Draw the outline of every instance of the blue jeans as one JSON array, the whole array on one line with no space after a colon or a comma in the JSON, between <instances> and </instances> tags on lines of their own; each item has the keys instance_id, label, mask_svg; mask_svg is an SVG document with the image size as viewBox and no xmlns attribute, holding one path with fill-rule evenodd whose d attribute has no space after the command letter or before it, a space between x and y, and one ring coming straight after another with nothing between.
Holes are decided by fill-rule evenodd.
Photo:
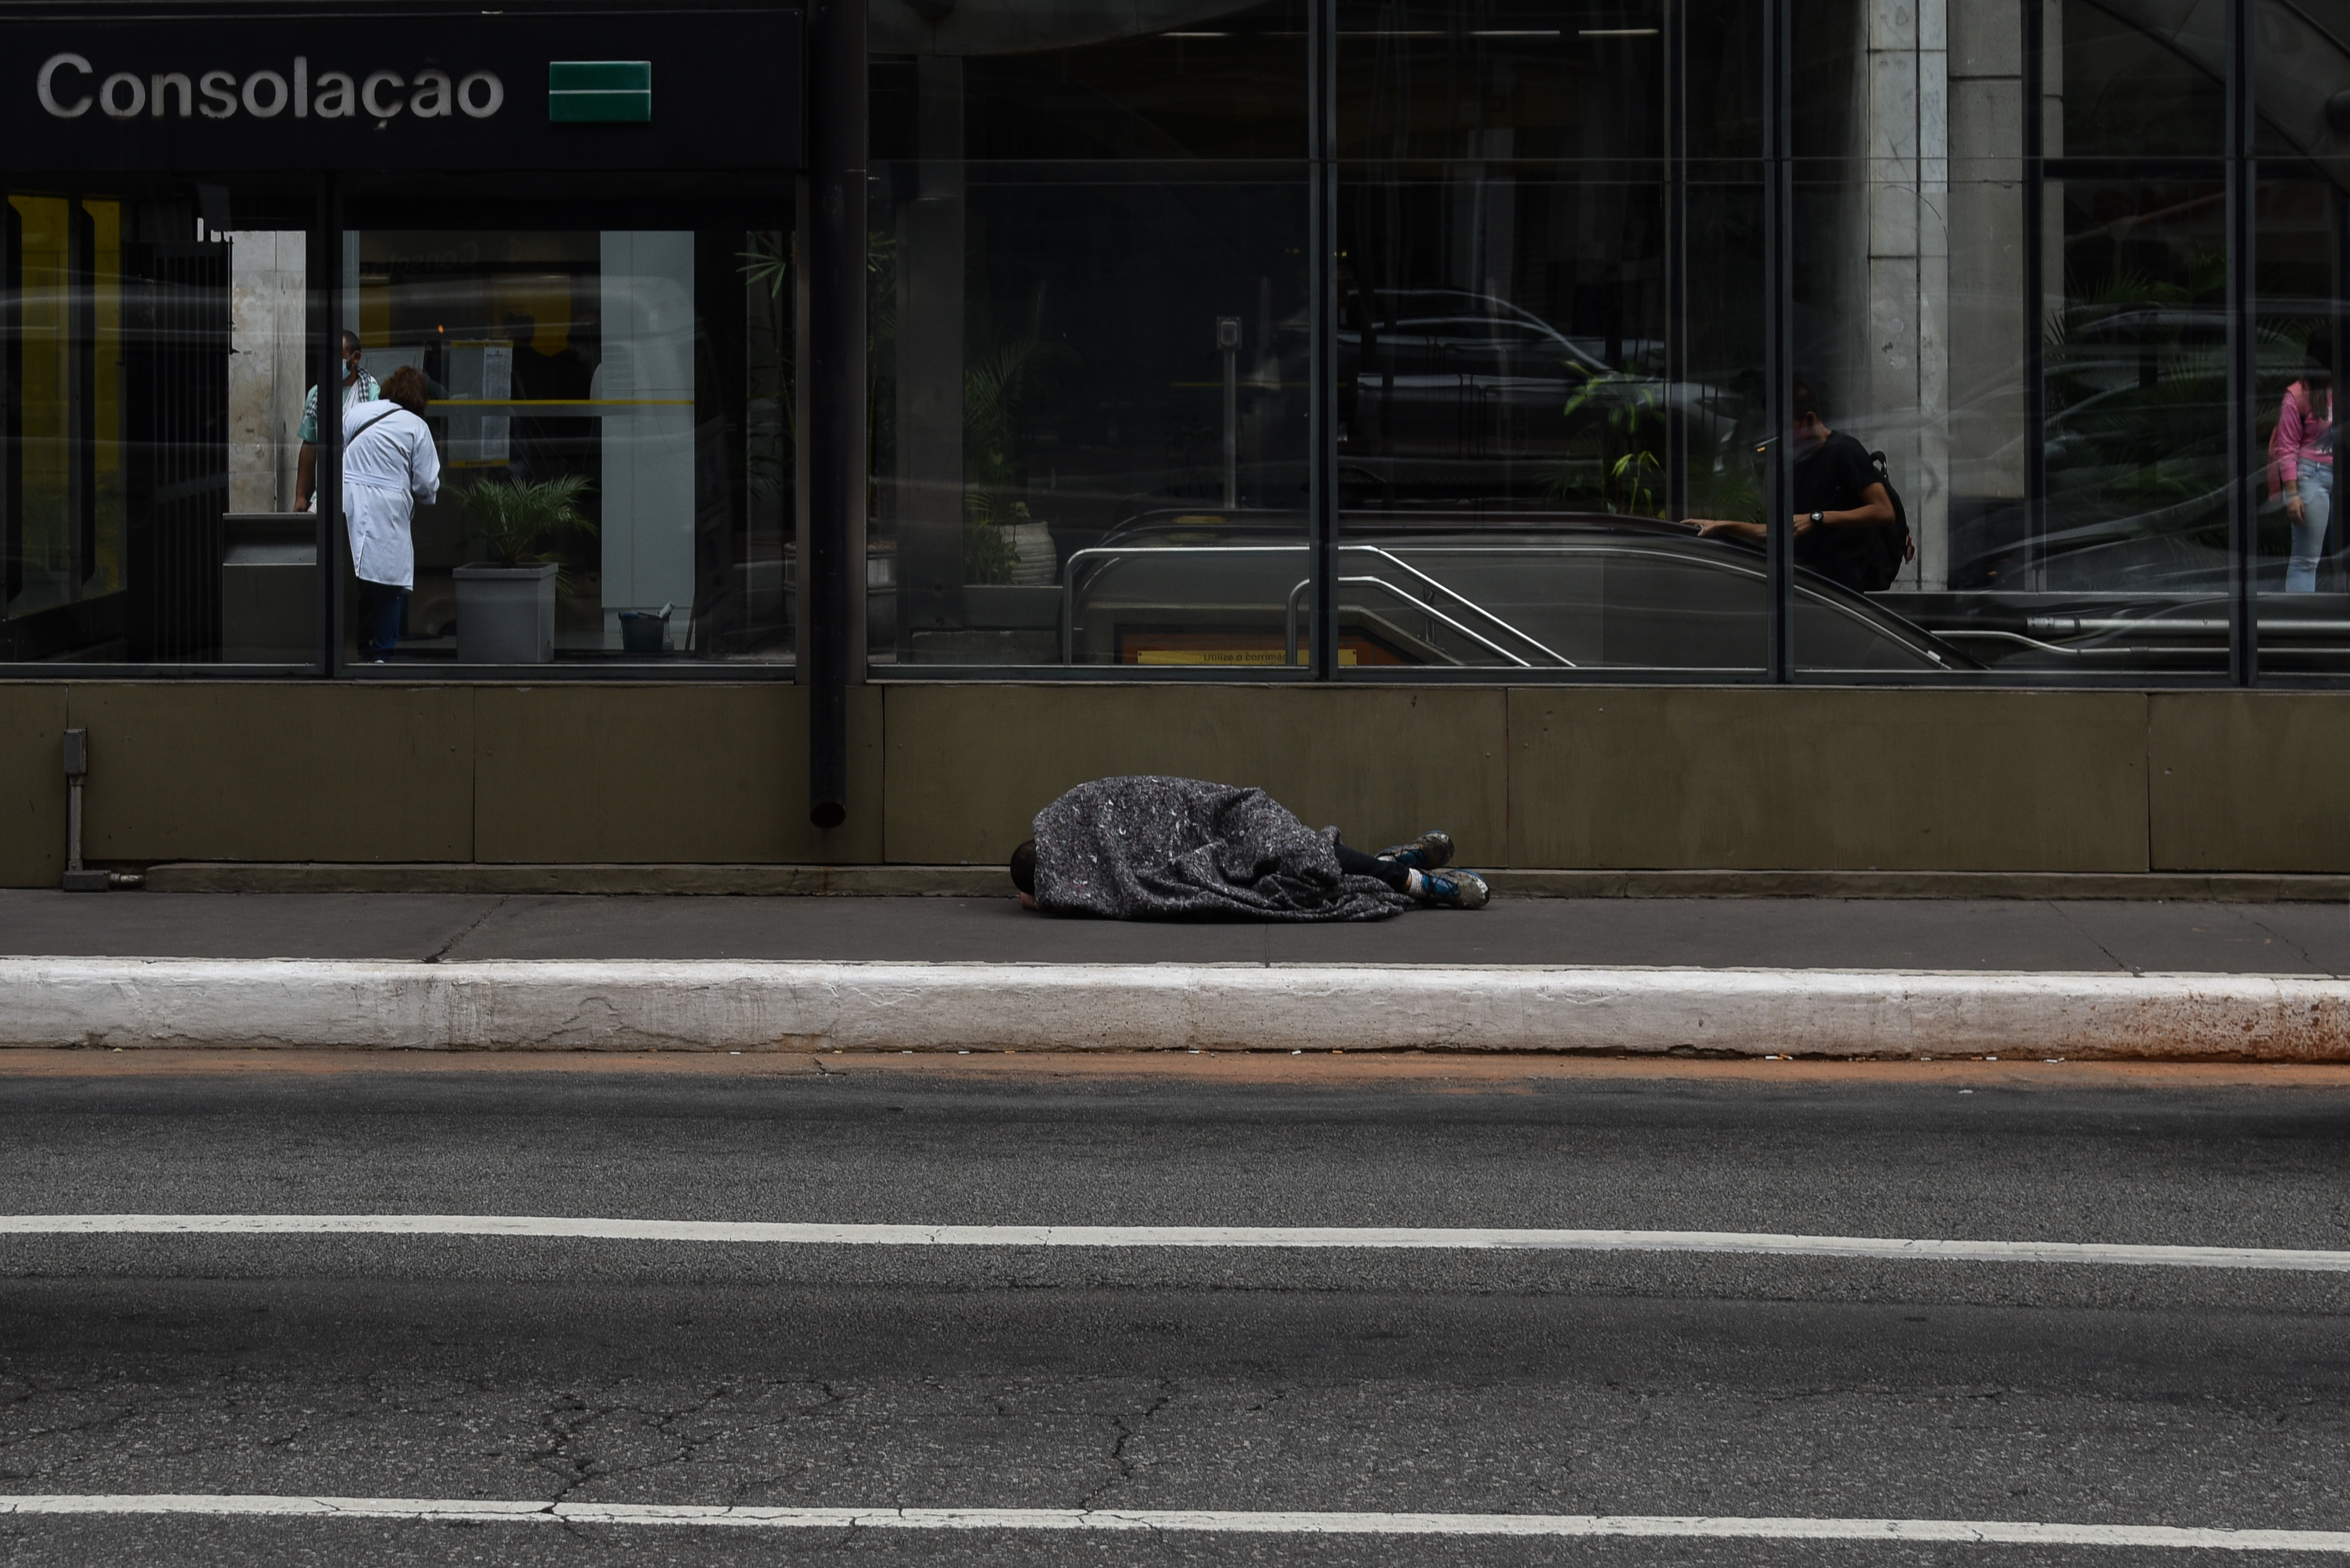
<instances>
[{"instance_id":1,"label":"blue jeans","mask_svg":"<svg viewBox=\"0 0 2350 1568\"><path fill-rule=\"evenodd\" d=\"M359 579L356 629L359 644L359 657L364 659L381 660L389 659L395 653L402 622L407 591L398 587Z\"/></svg>"},{"instance_id":2,"label":"blue jeans","mask_svg":"<svg viewBox=\"0 0 2350 1568\"><path fill-rule=\"evenodd\" d=\"M2324 545L2330 518L2334 470L2331 464L2303 463L2298 469L2296 490L2303 510L2302 521L2292 525L2292 544L2285 582L2286 592L2309 593L2315 592L2317 566Z\"/></svg>"}]
</instances>

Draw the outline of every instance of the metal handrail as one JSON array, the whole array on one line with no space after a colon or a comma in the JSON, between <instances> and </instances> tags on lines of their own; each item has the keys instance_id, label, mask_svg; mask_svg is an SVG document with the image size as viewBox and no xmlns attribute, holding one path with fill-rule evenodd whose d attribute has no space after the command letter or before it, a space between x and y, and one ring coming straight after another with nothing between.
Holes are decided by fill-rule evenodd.
<instances>
[{"instance_id":1,"label":"metal handrail","mask_svg":"<svg viewBox=\"0 0 2350 1568\"><path fill-rule=\"evenodd\" d=\"M1381 546L1367 545L1341 545L1339 550L1367 553L1397 567L1420 581L1442 592L1563 667L1576 668L1575 663L1451 587L1418 569Z\"/></svg>"},{"instance_id":2,"label":"metal handrail","mask_svg":"<svg viewBox=\"0 0 2350 1568\"><path fill-rule=\"evenodd\" d=\"M1114 560L1132 556L1197 555L1225 555L1249 553L1299 553L1310 548L1303 542L1293 545L1192 545L1092 546L1071 553L1063 563L1062 607L1060 618L1062 663L1065 667L1074 665L1074 596L1079 563L1091 556Z\"/></svg>"}]
</instances>

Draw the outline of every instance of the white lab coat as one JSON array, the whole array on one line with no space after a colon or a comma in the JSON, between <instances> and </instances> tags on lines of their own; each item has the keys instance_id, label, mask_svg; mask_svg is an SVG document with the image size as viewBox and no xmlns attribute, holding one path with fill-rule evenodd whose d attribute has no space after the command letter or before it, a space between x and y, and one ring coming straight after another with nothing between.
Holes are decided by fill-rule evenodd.
<instances>
[{"instance_id":1,"label":"white lab coat","mask_svg":"<svg viewBox=\"0 0 2350 1568\"><path fill-rule=\"evenodd\" d=\"M343 459L344 507L355 573L362 580L412 589L415 560L411 522L415 503L432 504L436 500L441 463L426 421L389 400L376 400L355 404L345 413L346 447Z\"/></svg>"}]
</instances>

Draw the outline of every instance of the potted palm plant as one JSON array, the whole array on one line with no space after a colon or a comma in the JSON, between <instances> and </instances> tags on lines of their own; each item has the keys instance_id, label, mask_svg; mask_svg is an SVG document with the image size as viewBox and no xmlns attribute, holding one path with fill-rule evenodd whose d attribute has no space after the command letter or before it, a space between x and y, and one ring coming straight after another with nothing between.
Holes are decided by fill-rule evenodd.
<instances>
[{"instance_id":1,"label":"potted palm plant","mask_svg":"<svg viewBox=\"0 0 2350 1568\"><path fill-rule=\"evenodd\" d=\"M559 535L598 531L577 504L590 486L585 476L570 475L545 481L492 480L470 486L457 498L467 525L466 540L485 546L491 559L454 568L459 660L463 663L499 664L551 662L558 565L543 545Z\"/></svg>"}]
</instances>

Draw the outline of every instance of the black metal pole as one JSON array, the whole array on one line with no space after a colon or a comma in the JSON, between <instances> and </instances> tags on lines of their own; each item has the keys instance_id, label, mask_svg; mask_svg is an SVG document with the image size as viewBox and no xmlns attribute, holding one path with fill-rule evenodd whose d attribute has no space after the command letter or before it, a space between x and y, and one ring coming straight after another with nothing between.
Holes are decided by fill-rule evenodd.
<instances>
[{"instance_id":1,"label":"black metal pole","mask_svg":"<svg viewBox=\"0 0 2350 1568\"><path fill-rule=\"evenodd\" d=\"M810 296L807 383L801 389L801 414L808 424L808 514L803 521L802 559L808 573L810 820L820 829L843 824L847 811L847 690L860 662L855 596L862 592L867 480L866 249L868 88L866 0L814 0L808 8L810 232L807 249Z\"/></svg>"},{"instance_id":2,"label":"black metal pole","mask_svg":"<svg viewBox=\"0 0 2350 1568\"><path fill-rule=\"evenodd\" d=\"M1315 680L1333 680L1340 660L1336 555L1339 523L1336 444L1337 437L1337 176L1335 163L1337 30L1336 0L1315 0L1308 18L1308 145L1310 347L1309 399L1309 569L1313 579L1310 662Z\"/></svg>"},{"instance_id":3,"label":"black metal pole","mask_svg":"<svg viewBox=\"0 0 2350 1568\"><path fill-rule=\"evenodd\" d=\"M2048 0L2022 0L2022 234L2024 441L2022 478L2025 544L2025 587L2037 592L2044 587L2046 386L2045 381L2046 296L2045 223L2045 113L2044 7Z\"/></svg>"},{"instance_id":4,"label":"black metal pole","mask_svg":"<svg viewBox=\"0 0 2350 1568\"><path fill-rule=\"evenodd\" d=\"M2255 253L2256 165L2253 154L2253 93L2251 0L2230 0L2228 8L2227 246L2227 312L2230 564L2229 673L2231 685L2251 686L2257 680L2257 514L2259 466L2263 457L2257 436L2257 386Z\"/></svg>"},{"instance_id":5,"label":"black metal pole","mask_svg":"<svg viewBox=\"0 0 2350 1568\"><path fill-rule=\"evenodd\" d=\"M317 452L314 460L313 492L317 520L316 558L321 565L320 670L329 677L343 673L343 637L347 623L345 586L353 570L347 529L343 522L341 381L340 334L347 307L342 290L346 219L340 182L330 175L321 178L317 208L323 226L307 245L311 281L307 316L310 385L317 389Z\"/></svg>"},{"instance_id":6,"label":"black metal pole","mask_svg":"<svg viewBox=\"0 0 2350 1568\"><path fill-rule=\"evenodd\" d=\"M1792 441L1794 273L1792 120L1792 0L1763 0L1764 52L1764 342L1765 411L1770 434L1764 486L1768 600L1766 666L1771 681L1786 682L1794 679Z\"/></svg>"},{"instance_id":7,"label":"black metal pole","mask_svg":"<svg viewBox=\"0 0 2350 1568\"><path fill-rule=\"evenodd\" d=\"M2329 187L2331 230L2330 306L2324 333L2329 366L2345 364L2345 346L2350 339L2350 192L2336 182ZM2341 591L2341 561L2345 528L2338 524L2328 531L2334 546L2330 556L2321 556L2321 565L2327 575L2324 585L2331 591Z\"/></svg>"}]
</instances>

